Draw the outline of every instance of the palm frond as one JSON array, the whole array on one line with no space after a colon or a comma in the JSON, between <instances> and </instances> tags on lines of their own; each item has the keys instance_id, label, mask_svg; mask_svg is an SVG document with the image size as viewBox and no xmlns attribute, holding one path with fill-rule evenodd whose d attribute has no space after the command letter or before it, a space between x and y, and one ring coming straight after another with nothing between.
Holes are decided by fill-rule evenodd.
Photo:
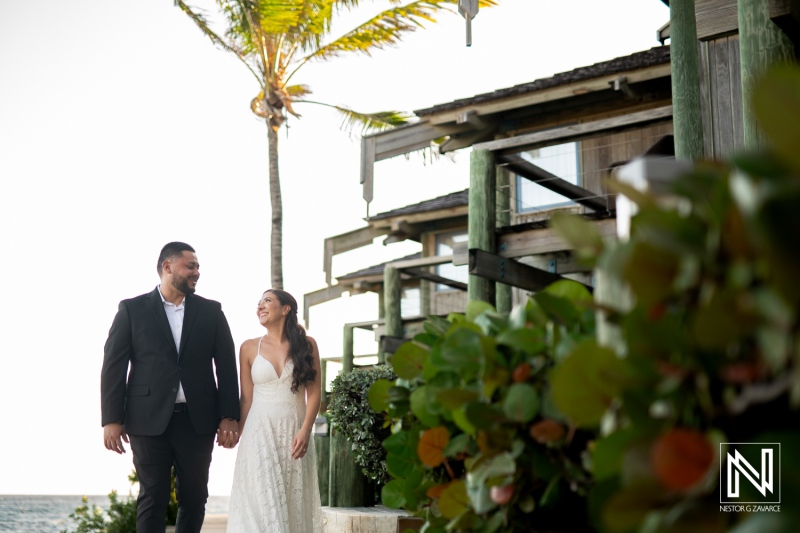
<instances>
[{"instance_id":1,"label":"palm frond","mask_svg":"<svg viewBox=\"0 0 800 533\"><path fill-rule=\"evenodd\" d=\"M298 98L302 98L313 93L308 85L300 84L286 87L285 90L292 98L292 99L297 100Z\"/></svg>"},{"instance_id":2,"label":"palm frond","mask_svg":"<svg viewBox=\"0 0 800 533\"><path fill-rule=\"evenodd\" d=\"M211 41L215 45L226 51L233 53L247 68L261 84L261 78L247 60L247 52L233 42L227 42L211 29L205 16L188 5L182 0L174 0L174 5L180 8Z\"/></svg>"},{"instance_id":3,"label":"palm frond","mask_svg":"<svg viewBox=\"0 0 800 533\"><path fill-rule=\"evenodd\" d=\"M457 0L417 0L402 6L393 7L384 11L337 39L321 47L303 59L303 63L311 59L327 59L345 52L359 52L369 55L372 50L397 45L404 34L423 27L425 23L435 23L437 14L443 12L456 13L452 6L457 5ZM488 5L494 5L497 0L481 0Z\"/></svg>"},{"instance_id":4,"label":"palm frond","mask_svg":"<svg viewBox=\"0 0 800 533\"><path fill-rule=\"evenodd\" d=\"M320 105L335 109L341 117L340 128L351 134L358 129L360 134L386 130L411 123L412 115L405 112L393 110L384 111L373 113L364 113L356 111L344 106L328 104L321 102L306 100L295 100L295 103L306 103Z\"/></svg>"}]
</instances>

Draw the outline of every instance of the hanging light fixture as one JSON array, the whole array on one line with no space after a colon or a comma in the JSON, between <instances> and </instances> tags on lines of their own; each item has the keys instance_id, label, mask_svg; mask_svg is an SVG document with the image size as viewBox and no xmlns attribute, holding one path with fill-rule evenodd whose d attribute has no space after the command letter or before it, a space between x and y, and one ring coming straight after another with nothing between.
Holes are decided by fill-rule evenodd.
<instances>
[{"instance_id":1,"label":"hanging light fixture","mask_svg":"<svg viewBox=\"0 0 800 533\"><path fill-rule=\"evenodd\" d=\"M472 37L471 24L472 20L478 13L479 6L478 4L478 0L458 0L458 11L466 19L466 45L469 47L472 43Z\"/></svg>"}]
</instances>

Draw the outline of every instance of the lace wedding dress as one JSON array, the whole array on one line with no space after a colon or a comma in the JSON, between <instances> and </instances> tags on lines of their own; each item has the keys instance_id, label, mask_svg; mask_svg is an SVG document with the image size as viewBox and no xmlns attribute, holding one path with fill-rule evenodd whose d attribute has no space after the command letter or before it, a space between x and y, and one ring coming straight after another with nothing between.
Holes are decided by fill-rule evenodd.
<instances>
[{"instance_id":1,"label":"lace wedding dress","mask_svg":"<svg viewBox=\"0 0 800 533\"><path fill-rule=\"evenodd\" d=\"M291 459L292 442L302 425L305 415L305 388L301 387L296 393L291 393L293 363L288 361L280 377L272 364L260 354L260 348L250 371L254 384L253 400L238 447L227 527L227 533L317 533L322 531L322 526L314 444L313 437L309 442L306 455L300 459Z\"/></svg>"}]
</instances>

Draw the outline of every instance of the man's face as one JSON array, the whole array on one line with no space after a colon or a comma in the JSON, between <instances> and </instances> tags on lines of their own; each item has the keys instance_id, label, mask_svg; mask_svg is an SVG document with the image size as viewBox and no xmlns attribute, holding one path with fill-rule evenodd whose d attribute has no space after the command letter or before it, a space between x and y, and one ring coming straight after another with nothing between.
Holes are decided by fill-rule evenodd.
<instances>
[{"instance_id":1,"label":"man's face","mask_svg":"<svg viewBox=\"0 0 800 533\"><path fill-rule=\"evenodd\" d=\"M173 287L185 295L189 295L194 293L196 289L196 285L200 275L199 268L199 263L195 253L187 251L183 251L181 255L173 257L169 262L169 271L171 275L171 283Z\"/></svg>"}]
</instances>

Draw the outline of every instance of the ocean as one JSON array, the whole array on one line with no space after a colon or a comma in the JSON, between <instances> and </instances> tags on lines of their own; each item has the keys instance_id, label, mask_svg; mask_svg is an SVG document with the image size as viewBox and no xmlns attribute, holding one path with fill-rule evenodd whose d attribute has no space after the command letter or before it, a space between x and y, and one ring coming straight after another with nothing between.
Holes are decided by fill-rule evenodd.
<instances>
[{"instance_id":1,"label":"ocean","mask_svg":"<svg viewBox=\"0 0 800 533\"><path fill-rule=\"evenodd\" d=\"M0 495L0 531L4 532L25 533L58 533L65 529L72 531L76 530L75 522L68 517L78 506L82 505L82 496L76 495L41 496L17 495ZM225 496L210 496L206 508L207 514L227 514L229 497ZM107 496L87 496L90 506L98 505L106 510L110 504ZM121 494L120 498L125 498L127 494Z\"/></svg>"}]
</instances>

